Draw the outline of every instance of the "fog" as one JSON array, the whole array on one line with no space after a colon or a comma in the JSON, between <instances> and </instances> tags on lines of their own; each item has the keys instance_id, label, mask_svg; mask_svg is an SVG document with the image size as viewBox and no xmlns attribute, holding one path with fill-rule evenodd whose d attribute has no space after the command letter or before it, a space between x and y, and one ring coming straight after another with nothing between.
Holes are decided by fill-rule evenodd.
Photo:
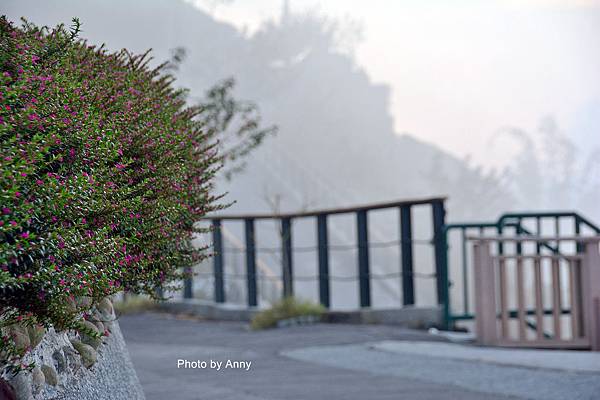
<instances>
[{"instance_id":1,"label":"fog","mask_svg":"<svg viewBox=\"0 0 600 400\"><path fill-rule=\"evenodd\" d=\"M233 204L227 212L297 211L428 196L448 196L448 220L494 220L503 212L514 210L573 209L600 221L600 161L600 50L597 45L600 10L591 3L571 7L561 15L564 4L490 7L473 6L469 12L418 6L412 2L377 2L371 11L365 9L364 2L326 2L321 8L274 1L187 2L168 0L130 1L59 1L5 0L2 9L14 22L24 15L32 22L51 26L80 17L84 37L94 44L106 43L110 49L126 48L139 53L151 47L157 63L168 59L173 48L184 47L187 55L177 72L178 84L190 89L190 101L201 96L215 82L234 76L237 96L257 103L265 124L276 124L280 130L250 155L246 169L229 180L221 179L218 187ZM390 214L372 222L375 237L397 238L397 225L389 224ZM355 240L351 220L336 222L332 241ZM420 273L432 272L429 250L417 254ZM399 255L374 256L375 272L391 270L386 260ZM294 240L310 242L314 227L296 228ZM415 228L417 239L430 239L428 222L418 222ZM265 243L275 242L273 225L257 228ZM333 270L354 262L353 254L334 260ZM241 227L231 227L230 243L242 237ZM427 280L419 293L431 294L434 285ZM267 270L278 261L264 256L261 260ZM391 289L395 298L400 293L395 283ZM339 306L350 306L351 301L339 300ZM298 260L298 266L315 262ZM233 264L242 269L242 258Z\"/></svg>"}]
</instances>

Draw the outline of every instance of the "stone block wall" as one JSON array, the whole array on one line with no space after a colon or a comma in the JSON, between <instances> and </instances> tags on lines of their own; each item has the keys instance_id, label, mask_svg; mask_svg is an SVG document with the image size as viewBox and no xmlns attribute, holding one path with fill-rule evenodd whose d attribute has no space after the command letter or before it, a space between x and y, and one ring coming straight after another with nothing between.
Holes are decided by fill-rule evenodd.
<instances>
[{"instance_id":1,"label":"stone block wall","mask_svg":"<svg viewBox=\"0 0 600 400\"><path fill-rule=\"evenodd\" d=\"M110 300L105 299L94 308L93 314L85 323L87 330L106 334L100 339L80 333L57 332L51 328L45 332L34 329L14 327L13 331L27 347L33 348L24 358L24 362L36 364L32 371L23 371L15 376L2 376L4 380L0 389L0 398L10 400L54 400L144 400L144 395L131 361Z\"/></svg>"}]
</instances>

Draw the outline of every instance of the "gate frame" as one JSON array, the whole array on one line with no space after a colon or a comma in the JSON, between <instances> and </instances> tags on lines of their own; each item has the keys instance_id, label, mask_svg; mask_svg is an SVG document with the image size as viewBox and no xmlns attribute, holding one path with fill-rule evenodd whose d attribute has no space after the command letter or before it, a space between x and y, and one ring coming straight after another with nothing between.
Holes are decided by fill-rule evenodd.
<instances>
[{"instance_id":1,"label":"gate frame","mask_svg":"<svg viewBox=\"0 0 600 400\"><path fill-rule=\"evenodd\" d=\"M483 345L489 345L519 347L574 348L588 348L594 351L600 351L600 236L588 237L468 237L473 243L473 255L475 286L476 325L478 342ZM522 269L521 254L492 256L491 243L498 244L509 241L514 242L519 246L526 242L544 243L574 241L578 246L583 246L583 252L571 257L575 260L580 260L581 308L582 312L581 319L584 329L580 337L567 340L558 339L538 338L534 340L528 340L521 333L518 340L508 338L504 333L499 333L498 326L498 313L496 303L497 286L496 281L496 271L500 266L501 261L507 259L516 259ZM521 322L525 321L523 304L520 304L519 317ZM539 254L533 254L527 257L539 262L543 256ZM535 315L541 315L542 311L537 303L535 307ZM560 314L556 313L557 305L553 304L555 322ZM501 310L501 319L507 310Z\"/></svg>"}]
</instances>

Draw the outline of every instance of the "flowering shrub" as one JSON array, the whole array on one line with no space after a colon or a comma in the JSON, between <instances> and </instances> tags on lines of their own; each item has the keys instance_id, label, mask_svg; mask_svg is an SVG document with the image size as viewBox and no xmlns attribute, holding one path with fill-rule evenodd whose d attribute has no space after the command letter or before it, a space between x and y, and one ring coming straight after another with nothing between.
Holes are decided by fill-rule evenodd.
<instances>
[{"instance_id":1,"label":"flowering shrub","mask_svg":"<svg viewBox=\"0 0 600 400\"><path fill-rule=\"evenodd\" d=\"M182 270L205 256L205 251L193 249L189 240L198 231L194 223L208 212L216 209L217 198L211 194L212 179L220 164L214 145L196 117L199 110L185 106L184 92L172 88L172 78L160 68L149 68L147 54L134 56L125 51L111 53L76 39L78 22L70 31L61 26L51 31L28 24L18 28L3 17L0 22L0 318L4 326L14 323L52 325L60 329L76 328L90 303L75 300L88 297L95 301L123 289L153 295L156 289L182 278ZM10 337L5 336L0 343L2 351L10 348Z\"/></svg>"}]
</instances>

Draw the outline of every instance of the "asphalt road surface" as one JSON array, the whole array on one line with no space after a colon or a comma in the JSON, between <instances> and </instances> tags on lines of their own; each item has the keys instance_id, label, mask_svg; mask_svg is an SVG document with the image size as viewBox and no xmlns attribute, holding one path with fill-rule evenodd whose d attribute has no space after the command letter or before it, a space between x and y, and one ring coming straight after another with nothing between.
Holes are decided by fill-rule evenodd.
<instances>
[{"instance_id":1,"label":"asphalt road surface","mask_svg":"<svg viewBox=\"0 0 600 400\"><path fill-rule=\"evenodd\" d=\"M593 371L567 371L509 365L468 358L463 359L436 356L436 346L431 346L431 354L422 354L428 347L422 343L436 338L421 332L386 326L321 324L255 332L249 331L244 323L201 321L157 313L143 313L120 317L120 324L139 378L148 400L251 400L304 399L317 400L450 399L454 400L485 399L600 399L600 374ZM421 345L416 352L406 350L409 341L418 341Z\"/></svg>"}]
</instances>

